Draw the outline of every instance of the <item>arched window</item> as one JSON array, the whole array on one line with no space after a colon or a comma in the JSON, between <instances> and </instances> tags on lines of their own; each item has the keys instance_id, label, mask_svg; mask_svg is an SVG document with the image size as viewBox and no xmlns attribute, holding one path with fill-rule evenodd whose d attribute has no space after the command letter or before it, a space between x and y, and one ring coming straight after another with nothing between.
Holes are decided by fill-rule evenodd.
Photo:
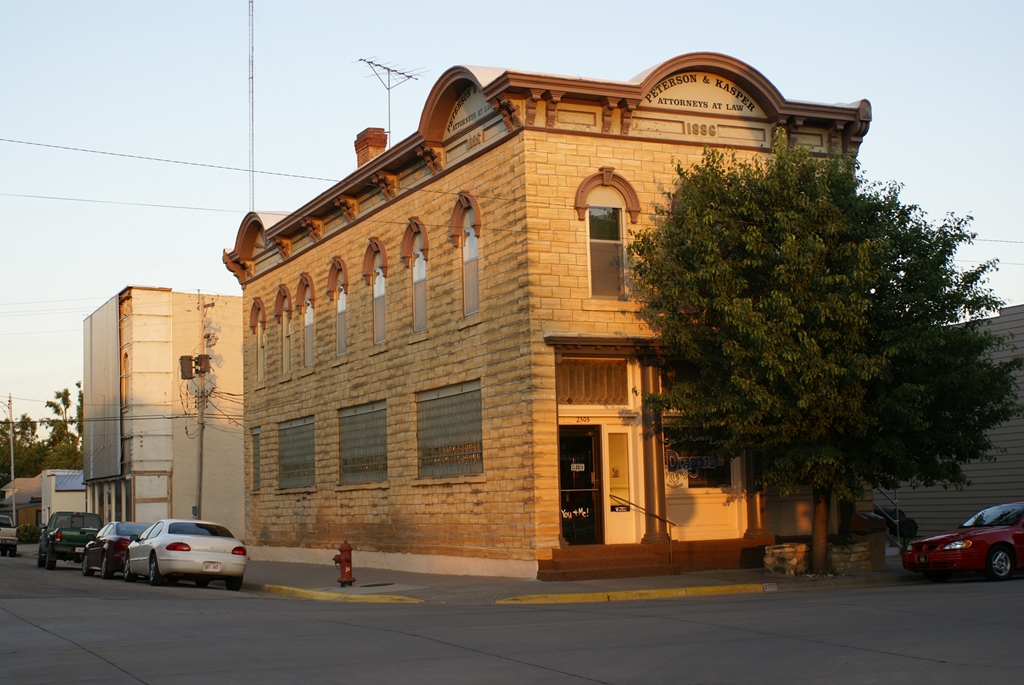
<instances>
[{"instance_id":1,"label":"arched window","mask_svg":"<svg viewBox=\"0 0 1024 685\"><path fill-rule=\"evenodd\" d=\"M312 301L307 299L304 304L304 359L306 367L312 366L314 361L314 307Z\"/></svg>"},{"instance_id":2,"label":"arched window","mask_svg":"<svg viewBox=\"0 0 1024 685\"><path fill-rule=\"evenodd\" d=\"M281 352L282 356L282 375L291 374L291 365L292 343L291 337L292 311L292 301L288 287L283 284L279 286L277 298L275 304L275 315L281 324L282 336Z\"/></svg>"},{"instance_id":3,"label":"arched window","mask_svg":"<svg viewBox=\"0 0 1024 685\"><path fill-rule=\"evenodd\" d=\"M315 355L314 343L315 307L315 290L311 276L307 272L300 275L297 291L297 299L300 304L300 310L303 316L303 359L305 368L314 365Z\"/></svg>"},{"instance_id":4,"label":"arched window","mask_svg":"<svg viewBox=\"0 0 1024 685\"><path fill-rule=\"evenodd\" d=\"M256 380L258 384L265 381L266 358L265 341L265 332L266 316L264 303L261 298L255 297L250 311L249 326L256 338Z\"/></svg>"},{"instance_id":5,"label":"arched window","mask_svg":"<svg viewBox=\"0 0 1024 685\"><path fill-rule=\"evenodd\" d=\"M426 329L426 277L429 246L425 228L417 217L411 217L408 223L402 245L402 259L407 267L411 267L412 289L413 331L422 331Z\"/></svg>"},{"instance_id":6,"label":"arched window","mask_svg":"<svg viewBox=\"0 0 1024 685\"><path fill-rule=\"evenodd\" d=\"M332 261L328 277L328 296L335 299L336 307L336 355L340 357L346 354L346 320L348 277L346 263L337 256Z\"/></svg>"},{"instance_id":7,"label":"arched window","mask_svg":"<svg viewBox=\"0 0 1024 685\"><path fill-rule=\"evenodd\" d=\"M624 214L628 213L632 223L637 223L640 211L638 198L632 186L611 167L602 167L599 172L585 179L576 192L575 205L579 220L586 220L590 269L590 291L592 297L622 299L626 298L626 263Z\"/></svg>"},{"instance_id":8,"label":"arched window","mask_svg":"<svg viewBox=\"0 0 1024 685\"><path fill-rule=\"evenodd\" d=\"M452 216L449 235L454 245L461 248L462 284L464 317L479 312L479 277L478 256L481 216L478 204L473 196L463 192L459 194Z\"/></svg>"},{"instance_id":9,"label":"arched window","mask_svg":"<svg viewBox=\"0 0 1024 685\"><path fill-rule=\"evenodd\" d=\"M373 336L374 344L383 344L386 340L386 282L388 271L387 257L382 243L377 237L371 237L364 258L363 272L364 280L372 287L373 299Z\"/></svg>"}]
</instances>

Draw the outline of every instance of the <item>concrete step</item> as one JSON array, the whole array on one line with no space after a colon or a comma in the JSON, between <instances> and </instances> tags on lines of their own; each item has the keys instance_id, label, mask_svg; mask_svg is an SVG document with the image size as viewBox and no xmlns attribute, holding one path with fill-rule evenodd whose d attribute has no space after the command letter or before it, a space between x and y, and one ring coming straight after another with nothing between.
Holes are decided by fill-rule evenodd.
<instances>
[{"instance_id":1,"label":"concrete step","mask_svg":"<svg viewBox=\"0 0 1024 685\"><path fill-rule=\"evenodd\" d=\"M569 569L565 570L538 570L538 580L549 581L564 581L587 580L619 578L674 575L673 567L666 565L653 565L651 566L629 566L594 568Z\"/></svg>"}]
</instances>

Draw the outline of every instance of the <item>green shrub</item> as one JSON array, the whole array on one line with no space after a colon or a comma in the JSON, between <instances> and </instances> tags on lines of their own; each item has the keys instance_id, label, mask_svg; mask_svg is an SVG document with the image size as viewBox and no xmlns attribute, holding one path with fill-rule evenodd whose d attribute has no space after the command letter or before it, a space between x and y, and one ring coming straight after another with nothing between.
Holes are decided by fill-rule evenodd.
<instances>
[{"instance_id":1,"label":"green shrub","mask_svg":"<svg viewBox=\"0 0 1024 685\"><path fill-rule=\"evenodd\" d=\"M40 527L30 524L23 524L18 527L18 539L19 543L30 544L39 542L41 535Z\"/></svg>"}]
</instances>

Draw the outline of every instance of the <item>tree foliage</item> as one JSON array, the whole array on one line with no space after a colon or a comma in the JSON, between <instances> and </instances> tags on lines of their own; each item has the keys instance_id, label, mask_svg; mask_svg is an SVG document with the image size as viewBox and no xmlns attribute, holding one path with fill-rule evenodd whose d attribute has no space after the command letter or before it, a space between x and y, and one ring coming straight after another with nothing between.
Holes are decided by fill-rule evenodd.
<instances>
[{"instance_id":1,"label":"tree foliage","mask_svg":"<svg viewBox=\"0 0 1024 685\"><path fill-rule=\"evenodd\" d=\"M678 169L679 178L655 227L635 236L632 244L634 296L641 304L640 313L672 354L694 366L692 378L651 399L681 413L689 426L722 437L727 455L754 448L761 456L764 481L787 493L808 485L815 494L815 561L823 560L827 505L833 493L847 500L859 494L861 483L963 483L961 464L984 457L991 446L985 431L1019 412L1012 375L1021 360L996 363L990 353L1006 342L979 329L978 321L1002 304L983 284L992 264L958 271L953 260L957 247L972 240L967 219L949 217L937 226L928 222L920 208L900 202L898 184L872 185L860 178L852 158L834 155L818 159L802 148L789 149L781 134L770 158L745 160L708 149L699 165Z\"/></svg>"},{"instance_id":2,"label":"tree foliage","mask_svg":"<svg viewBox=\"0 0 1024 685\"><path fill-rule=\"evenodd\" d=\"M80 447L80 430L82 419L82 400L81 383L77 383L77 403L72 407L70 389L54 392L54 399L46 402L46 406L55 417L39 422L24 414L14 422L15 446L15 476L20 477L34 477L47 468L82 469L82 453ZM10 459L9 422L3 421L0 425L0 483L5 484L10 481ZM49 427L49 433L44 439L39 436L40 422Z\"/></svg>"}]
</instances>

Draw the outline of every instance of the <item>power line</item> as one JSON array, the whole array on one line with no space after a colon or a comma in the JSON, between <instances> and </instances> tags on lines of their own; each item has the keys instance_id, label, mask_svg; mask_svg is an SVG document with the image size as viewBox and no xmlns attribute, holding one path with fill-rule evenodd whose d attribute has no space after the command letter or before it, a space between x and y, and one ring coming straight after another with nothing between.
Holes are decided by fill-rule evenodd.
<instances>
[{"instance_id":1,"label":"power line","mask_svg":"<svg viewBox=\"0 0 1024 685\"><path fill-rule=\"evenodd\" d=\"M201 211L219 212L237 214L241 213L242 210L171 205L93 199L35 195L10 193L0 193L0 196L34 199L88 203L119 205L129 206Z\"/></svg>"},{"instance_id":2,"label":"power line","mask_svg":"<svg viewBox=\"0 0 1024 685\"><path fill-rule=\"evenodd\" d=\"M238 171L249 173L249 169L219 165L162 158L81 148L28 141L0 138L0 142L79 152L109 156L150 161L223 170ZM250 173L301 179L322 181L337 183L339 179L334 179L260 170L252 170Z\"/></svg>"}]
</instances>

